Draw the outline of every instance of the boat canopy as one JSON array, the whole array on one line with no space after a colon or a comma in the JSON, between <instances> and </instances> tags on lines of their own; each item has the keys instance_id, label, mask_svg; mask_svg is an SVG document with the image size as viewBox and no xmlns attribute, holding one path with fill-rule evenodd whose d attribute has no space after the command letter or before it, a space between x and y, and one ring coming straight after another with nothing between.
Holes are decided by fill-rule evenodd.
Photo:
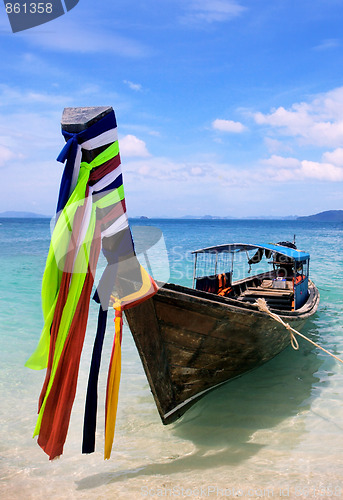
<instances>
[{"instance_id":1,"label":"boat canopy","mask_svg":"<svg viewBox=\"0 0 343 500\"><path fill-rule=\"evenodd\" d=\"M228 253L237 253L242 251L246 251L259 249L263 249L283 255L297 262L301 262L306 261L310 259L309 253L299 250L275 244L254 244L236 243L231 244L224 244L222 245L209 247L193 251L192 254L209 253L209 254Z\"/></svg>"}]
</instances>

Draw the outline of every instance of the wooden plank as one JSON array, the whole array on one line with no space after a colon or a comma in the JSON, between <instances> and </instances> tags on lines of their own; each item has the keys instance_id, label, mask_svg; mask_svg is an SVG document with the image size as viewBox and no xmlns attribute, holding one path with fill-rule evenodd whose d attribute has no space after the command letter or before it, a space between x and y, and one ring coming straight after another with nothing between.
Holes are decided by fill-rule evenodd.
<instances>
[{"instance_id":1,"label":"wooden plank","mask_svg":"<svg viewBox=\"0 0 343 500\"><path fill-rule=\"evenodd\" d=\"M214 329L216 322L214 318L206 316L200 313L195 311L190 314L188 310L174 305L171 308L170 304L161 302L157 299L155 304L156 312L158 320L167 323L174 324L176 323L182 325L183 328L187 330L205 334Z\"/></svg>"},{"instance_id":2,"label":"wooden plank","mask_svg":"<svg viewBox=\"0 0 343 500\"><path fill-rule=\"evenodd\" d=\"M285 293L293 292L293 288L275 288L269 287L257 286L255 287L247 287L247 290L251 291L258 290L256 291L267 292L273 292L278 293L287 292Z\"/></svg>"},{"instance_id":3,"label":"wooden plank","mask_svg":"<svg viewBox=\"0 0 343 500\"><path fill-rule=\"evenodd\" d=\"M174 405L175 396L169 373L168 361L163 340L161 336L156 316L153 300L149 299L131 309L124 310L128 321L135 343L140 355L157 407L162 418L165 412Z\"/></svg>"},{"instance_id":4,"label":"wooden plank","mask_svg":"<svg viewBox=\"0 0 343 500\"><path fill-rule=\"evenodd\" d=\"M266 296L285 297L289 297L293 296L293 291L281 290L276 291L268 290L252 289L248 289L241 294L243 296L255 295L260 296Z\"/></svg>"},{"instance_id":5,"label":"wooden plank","mask_svg":"<svg viewBox=\"0 0 343 500\"><path fill-rule=\"evenodd\" d=\"M210 335L201 334L183 329L175 328L175 326L168 324L168 325L160 323L161 333L163 336L165 343L169 343L177 345L181 348L189 349L189 350L195 351L200 345L204 353L211 354L220 356L220 352L226 348L228 343L227 325L225 325L226 329L226 334L221 337L219 336L215 336L215 331Z\"/></svg>"}]
</instances>

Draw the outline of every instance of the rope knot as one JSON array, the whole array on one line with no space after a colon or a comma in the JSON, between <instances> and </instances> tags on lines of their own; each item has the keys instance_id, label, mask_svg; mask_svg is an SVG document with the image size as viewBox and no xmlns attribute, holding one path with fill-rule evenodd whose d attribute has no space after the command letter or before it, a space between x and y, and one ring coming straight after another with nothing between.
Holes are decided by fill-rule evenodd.
<instances>
[{"instance_id":1,"label":"rope knot","mask_svg":"<svg viewBox=\"0 0 343 500\"><path fill-rule=\"evenodd\" d=\"M57 161L64 163L72 153L73 151L75 152L79 145L78 140L78 134L76 133L69 133L65 131L62 131L63 134L67 142L65 144L57 158Z\"/></svg>"},{"instance_id":2,"label":"rope knot","mask_svg":"<svg viewBox=\"0 0 343 500\"><path fill-rule=\"evenodd\" d=\"M121 307L116 309L115 310L115 318L122 318L122 311Z\"/></svg>"},{"instance_id":3,"label":"rope knot","mask_svg":"<svg viewBox=\"0 0 343 500\"><path fill-rule=\"evenodd\" d=\"M86 162L81 162L80 167L81 168L85 169L86 170L91 171L93 167L94 166Z\"/></svg>"},{"instance_id":4,"label":"rope knot","mask_svg":"<svg viewBox=\"0 0 343 500\"><path fill-rule=\"evenodd\" d=\"M115 317L122 317L122 309L121 300L117 298L115 298L115 299L112 305L113 305L113 309L115 310Z\"/></svg>"}]
</instances>

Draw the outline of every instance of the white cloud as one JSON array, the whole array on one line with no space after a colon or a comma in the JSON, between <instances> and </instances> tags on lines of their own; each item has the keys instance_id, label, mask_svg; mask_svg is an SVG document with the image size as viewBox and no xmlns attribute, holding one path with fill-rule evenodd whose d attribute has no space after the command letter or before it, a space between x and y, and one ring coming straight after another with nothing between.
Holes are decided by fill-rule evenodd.
<instances>
[{"instance_id":1,"label":"white cloud","mask_svg":"<svg viewBox=\"0 0 343 500\"><path fill-rule=\"evenodd\" d=\"M60 124L61 112L49 111L39 109L35 112L24 111L30 109L29 104L23 105L19 99L19 113L15 105L11 106L12 112L7 114L3 110L0 114L0 165L3 170L3 175L7 180L0 187L1 210L26 210L34 209L31 204L33 199L38 202L37 211L41 213L53 213L56 200L56 188L59 184L62 169L62 165L55 160L64 143L63 138L60 133ZM31 107L39 108L36 103Z\"/></svg>"},{"instance_id":2,"label":"white cloud","mask_svg":"<svg viewBox=\"0 0 343 500\"><path fill-rule=\"evenodd\" d=\"M212 125L213 129L225 132L234 133L240 133L245 132L246 128L242 123L229 120L221 119L217 119L212 122Z\"/></svg>"},{"instance_id":3,"label":"white cloud","mask_svg":"<svg viewBox=\"0 0 343 500\"><path fill-rule=\"evenodd\" d=\"M124 165L125 179L131 179L131 180L143 182L149 179L149 182L157 182L158 184L165 181L170 181L177 180L181 181L185 179L186 172L182 163L177 163L167 158L153 157L148 160L135 160L127 162Z\"/></svg>"},{"instance_id":4,"label":"white cloud","mask_svg":"<svg viewBox=\"0 0 343 500\"><path fill-rule=\"evenodd\" d=\"M339 39L324 39L320 44L313 48L316 50L322 51L327 50L333 49L339 47L341 44Z\"/></svg>"},{"instance_id":5,"label":"white cloud","mask_svg":"<svg viewBox=\"0 0 343 500\"><path fill-rule=\"evenodd\" d=\"M106 25L101 22L101 31L98 24L95 19L89 18L85 20L79 17L75 23L70 16L63 16L50 22L48 31L45 25L35 27L34 29L27 32L23 32L17 35L25 39L25 43L34 46L38 46L44 50L51 49L60 52L79 53L88 54L101 53L106 54L110 53L121 57L138 58L146 57L152 53L151 49L142 43L130 38L117 34L110 28L106 30Z\"/></svg>"},{"instance_id":6,"label":"white cloud","mask_svg":"<svg viewBox=\"0 0 343 500\"><path fill-rule=\"evenodd\" d=\"M281 106L268 114L264 114L260 112L254 114L255 122L259 125L264 125L272 128L274 132L283 135L299 138L301 142L319 147L339 147L343 142L343 87L341 87L317 96L309 102L294 103L288 110Z\"/></svg>"},{"instance_id":7,"label":"white cloud","mask_svg":"<svg viewBox=\"0 0 343 500\"><path fill-rule=\"evenodd\" d=\"M284 151L288 152L292 152L292 148L288 145L281 141L270 137L265 137L264 140L265 144L267 148L270 153L276 153Z\"/></svg>"},{"instance_id":8,"label":"white cloud","mask_svg":"<svg viewBox=\"0 0 343 500\"><path fill-rule=\"evenodd\" d=\"M47 153L50 156L45 157L55 159L59 151L63 147L64 141L60 133L60 128L59 124L61 113L27 113L14 113L6 115L0 115L0 133L2 145L16 152L21 158L36 159L43 159Z\"/></svg>"},{"instance_id":9,"label":"white cloud","mask_svg":"<svg viewBox=\"0 0 343 500\"><path fill-rule=\"evenodd\" d=\"M254 186L258 181L265 184L265 176L261 174L261 170L254 172L250 170L244 170L233 165L211 161L197 161L196 163L192 161L175 161L169 158L163 157L152 157L147 160L144 159L134 160L123 163L123 168L125 180L130 186L134 185L141 190L154 191L157 195L165 184L170 187L170 192L179 192L180 189L186 190L190 193L194 191L195 182L200 194L209 189L213 189L219 193L225 187L234 187L238 189L249 186Z\"/></svg>"},{"instance_id":10,"label":"white cloud","mask_svg":"<svg viewBox=\"0 0 343 500\"><path fill-rule=\"evenodd\" d=\"M124 166L125 178L128 182L141 186L146 183L149 189L159 189L162 184L166 182L174 189L182 185L185 190L187 185L190 190L194 189L194 177L196 177L197 188L201 191L206 185L212 189L215 186L234 188L251 188L258 185L262 186L304 181L337 182L343 181L343 168L326 161L325 154L320 162L305 160L300 160L294 157L285 157L273 154L270 158L259 161L256 165L245 168L212 160L202 162L174 161L168 158L151 156L148 160L141 159L125 162ZM335 156L339 157L339 151Z\"/></svg>"},{"instance_id":11,"label":"white cloud","mask_svg":"<svg viewBox=\"0 0 343 500\"><path fill-rule=\"evenodd\" d=\"M202 167L200 166L196 166L192 167L190 171L191 175L195 176L199 176L204 174L204 171Z\"/></svg>"},{"instance_id":12,"label":"white cloud","mask_svg":"<svg viewBox=\"0 0 343 500\"><path fill-rule=\"evenodd\" d=\"M52 159L40 161L38 156L30 158L23 163L23 161L11 160L10 167L6 169L6 183L0 184L0 210L30 210L43 214L52 215L55 211L61 174L63 166Z\"/></svg>"},{"instance_id":13,"label":"white cloud","mask_svg":"<svg viewBox=\"0 0 343 500\"><path fill-rule=\"evenodd\" d=\"M333 164L340 167L343 167L343 148L338 148L333 151L324 153L323 158L325 162Z\"/></svg>"},{"instance_id":14,"label":"white cloud","mask_svg":"<svg viewBox=\"0 0 343 500\"><path fill-rule=\"evenodd\" d=\"M324 153L322 162L318 162L306 160L299 160L291 157L287 158L275 155L266 160L263 160L259 163L267 168L264 173L270 179L278 182L299 181L309 179L332 182L339 182L343 181L343 168L341 168L325 161L329 153Z\"/></svg>"},{"instance_id":15,"label":"white cloud","mask_svg":"<svg viewBox=\"0 0 343 500\"><path fill-rule=\"evenodd\" d=\"M247 9L234 0L192 0L189 5L187 14L183 17L182 21L194 23L203 22L209 23L218 22L222 22L230 20L242 14Z\"/></svg>"},{"instance_id":16,"label":"white cloud","mask_svg":"<svg viewBox=\"0 0 343 500\"><path fill-rule=\"evenodd\" d=\"M133 135L129 134L119 140L120 150L122 157L146 157L151 156L147 149L145 142Z\"/></svg>"},{"instance_id":17,"label":"white cloud","mask_svg":"<svg viewBox=\"0 0 343 500\"><path fill-rule=\"evenodd\" d=\"M301 164L301 163L298 159L289 157L283 157L276 155L272 155L270 158L265 160L261 160L261 164L272 167L276 169L291 169L300 168Z\"/></svg>"},{"instance_id":18,"label":"white cloud","mask_svg":"<svg viewBox=\"0 0 343 500\"><path fill-rule=\"evenodd\" d=\"M151 129L149 126L142 123L127 122L123 122L120 126L120 130L125 130L130 132L134 132L138 134L147 134L152 136L159 137L161 136L161 132L156 130ZM154 117L148 117L149 120L154 119Z\"/></svg>"},{"instance_id":19,"label":"white cloud","mask_svg":"<svg viewBox=\"0 0 343 500\"><path fill-rule=\"evenodd\" d=\"M45 104L60 106L68 105L71 101L71 98L66 95L61 95L43 92L38 92L31 90L20 90L14 87L2 84L0 87L0 106L9 106L30 105Z\"/></svg>"},{"instance_id":20,"label":"white cloud","mask_svg":"<svg viewBox=\"0 0 343 500\"><path fill-rule=\"evenodd\" d=\"M259 112L254 115L255 120L258 125L270 125L274 127L283 127L289 135L300 135L312 124L312 120L308 114L308 110L305 109L305 105L301 106L293 105L292 109L289 111L282 107L280 107L271 113L269 114L264 114Z\"/></svg>"},{"instance_id":21,"label":"white cloud","mask_svg":"<svg viewBox=\"0 0 343 500\"><path fill-rule=\"evenodd\" d=\"M311 178L324 181L340 182L343 181L343 169L328 163L322 163L305 160L301 162L302 163L301 172L305 178Z\"/></svg>"},{"instance_id":22,"label":"white cloud","mask_svg":"<svg viewBox=\"0 0 343 500\"><path fill-rule=\"evenodd\" d=\"M142 91L142 85L137 83L132 82L127 80L122 81L132 90L137 91Z\"/></svg>"},{"instance_id":23,"label":"white cloud","mask_svg":"<svg viewBox=\"0 0 343 500\"><path fill-rule=\"evenodd\" d=\"M9 148L4 146L0 144L0 167L4 166L8 161L16 157L16 154L9 149Z\"/></svg>"}]
</instances>

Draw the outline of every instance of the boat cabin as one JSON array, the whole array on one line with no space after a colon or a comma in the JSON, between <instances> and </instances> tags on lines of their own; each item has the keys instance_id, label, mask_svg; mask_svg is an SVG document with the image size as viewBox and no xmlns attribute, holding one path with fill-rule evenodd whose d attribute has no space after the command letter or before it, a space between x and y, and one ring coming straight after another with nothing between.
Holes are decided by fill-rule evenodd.
<instances>
[{"instance_id":1,"label":"boat cabin","mask_svg":"<svg viewBox=\"0 0 343 500\"><path fill-rule=\"evenodd\" d=\"M194 251L194 264L193 287L197 290L245 302L254 303L257 298L264 298L272 309L294 311L300 309L305 303L308 297L309 273L310 254L296 249L294 244L286 242L282 244L269 244L257 245L236 243L205 248ZM245 268L248 266L247 277L233 281L234 266L238 255L242 254L246 256ZM261 272L250 275L253 267Z\"/></svg>"}]
</instances>

